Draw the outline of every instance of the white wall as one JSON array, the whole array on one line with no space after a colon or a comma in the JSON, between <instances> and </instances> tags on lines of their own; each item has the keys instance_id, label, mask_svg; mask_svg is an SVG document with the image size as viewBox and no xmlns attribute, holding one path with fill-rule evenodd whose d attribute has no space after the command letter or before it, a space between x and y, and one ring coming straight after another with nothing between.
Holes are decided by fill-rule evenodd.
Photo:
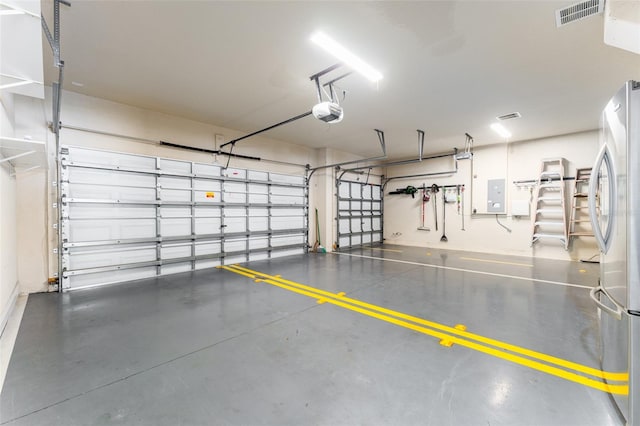
<instances>
[{"instance_id":1,"label":"white wall","mask_svg":"<svg viewBox=\"0 0 640 426\"><path fill-rule=\"evenodd\" d=\"M566 252L561 244L543 240L530 247L532 226L529 217L518 218L511 215L511 200L528 200L531 195L528 189L519 188L512 181L537 179L541 158L562 157L569 161L564 176L575 176L575 168L591 167L597 153L598 131L588 132L517 143L495 145L477 148L474 156L472 177L471 161L459 161L459 171L451 176L416 178L390 181L385 192L385 219L384 226L386 242L390 243L429 247L573 260L587 258L598 252L593 238L583 237L575 239L570 250ZM447 204L446 221L446 235L449 242L441 242L442 230L442 194L438 194L437 200L439 231L435 231L432 200L426 203L426 223L432 231L419 231L421 201L419 195L414 199L405 195L388 195L389 191L411 185L418 187L425 183L443 185L465 185L464 197L465 231L461 231L462 217L457 213L457 204ZM480 214L486 211L486 191L487 179L506 178L507 206L506 215L499 215L499 221L512 230L511 234L499 225L494 214ZM387 176L396 176L454 170L454 164L450 157L387 169ZM569 203L572 184L567 182L565 188ZM474 207L478 214L472 214Z\"/></svg>"},{"instance_id":2,"label":"white wall","mask_svg":"<svg viewBox=\"0 0 640 426\"><path fill-rule=\"evenodd\" d=\"M528 191L518 189L510 182L522 179L534 179L538 173L539 158L560 155L571 161L567 174L572 175L576 167L588 167L596 153L597 131L535 141L478 148L474 160L474 203L471 198L471 161L459 161L459 172L451 176L396 180L388 184L387 191L408 185L437 184L465 184L465 231L461 230L461 217L457 213L455 204L447 206L447 243L440 242L441 231L435 233L431 203L426 206L427 225L433 229L429 232L418 231L420 208L419 197L385 195L385 239L390 243L545 257L573 259L590 256L596 252L594 243L587 240L578 240L570 252L566 252L558 245L539 244L529 248L531 228L528 218L499 217L513 232L509 233L497 224L494 216L472 215L473 205L483 199L482 188L488 178L504 176L507 180L508 200L529 197ZM61 129L61 143L109 150L203 162L226 164L227 157L160 146L156 143L139 141L134 138L163 141L217 150L221 142L246 134L241 132L69 92L64 92L61 117L64 126L79 127L127 136L105 135L67 128ZM58 243L53 226L57 212L50 208L55 199L55 190L51 183L55 180L54 139L44 124L51 116L49 99L42 101L24 98L14 107L20 112L15 131L49 141L50 170L20 174L16 184L17 226L20 237L17 244L18 278L23 292L47 291L47 279L57 273L57 256L51 253ZM318 150L270 139L262 134L237 144L234 153L261 157L265 161L254 161L231 158L231 166L303 175L306 163L315 166L357 159L353 154L324 149ZM318 206L323 244L329 251L335 241L335 168L315 172L310 187L310 242L315 241L315 224L314 211ZM450 158L435 160L426 160L418 164L389 168L384 173L388 176L452 170L455 164ZM442 201L438 198L438 216L442 215Z\"/></svg>"},{"instance_id":3,"label":"white wall","mask_svg":"<svg viewBox=\"0 0 640 426\"><path fill-rule=\"evenodd\" d=\"M17 257L16 259L17 245L16 220L16 180L11 175L8 165L4 163L0 167L0 332L1 332L14 305L18 290ZM0 98L0 135L10 137L14 136L13 125L13 95L4 94Z\"/></svg>"}]
</instances>

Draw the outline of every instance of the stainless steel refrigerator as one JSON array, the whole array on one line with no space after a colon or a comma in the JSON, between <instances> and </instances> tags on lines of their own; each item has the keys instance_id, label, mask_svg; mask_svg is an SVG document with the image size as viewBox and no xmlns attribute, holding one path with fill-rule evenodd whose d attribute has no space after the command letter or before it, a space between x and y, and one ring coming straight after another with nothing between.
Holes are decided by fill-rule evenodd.
<instances>
[{"instance_id":1,"label":"stainless steel refrigerator","mask_svg":"<svg viewBox=\"0 0 640 426\"><path fill-rule=\"evenodd\" d=\"M602 114L600 149L590 178L589 207L593 228L600 251L600 284L591 293L592 298L599 308L601 342L601 359L603 372L628 372L629 395L612 394L619 409L629 426L640 426L640 82L629 81L609 101Z\"/></svg>"}]
</instances>

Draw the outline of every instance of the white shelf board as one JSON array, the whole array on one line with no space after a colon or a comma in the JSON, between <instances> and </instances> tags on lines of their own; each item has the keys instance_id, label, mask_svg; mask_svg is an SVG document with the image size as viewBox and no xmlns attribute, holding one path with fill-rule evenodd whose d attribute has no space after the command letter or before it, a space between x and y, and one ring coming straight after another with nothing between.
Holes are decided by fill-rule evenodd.
<instances>
[{"instance_id":1,"label":"white shelf board","mask_svg":"<svg viewBox=\"0 0 640 426\"><path fill-rule=\"evenodd\" d=\"M47 168L47 163L46 142L0 136L0 160L8 158L17 157L1 163L9 163L14 167L25 168L38 167Z\"/></svg>"}]
</instances>

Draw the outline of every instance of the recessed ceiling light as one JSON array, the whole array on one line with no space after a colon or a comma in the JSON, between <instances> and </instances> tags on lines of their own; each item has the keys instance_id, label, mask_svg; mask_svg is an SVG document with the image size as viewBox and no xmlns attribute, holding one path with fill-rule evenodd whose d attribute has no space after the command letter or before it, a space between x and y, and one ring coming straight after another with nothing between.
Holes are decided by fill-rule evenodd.
<instances>
[{"instance_id":1,"label":"recessed ceiling light","mask_svg":"<svg viewBox=\"0 0 640 426\"><path fill-rule=\"evenodd\" d=\"M84 84L79 82L73 81L70 83L74 86L79 87L83 87L84 85Z\"/></svg>"},{"instance_id":2,"label":"recessed ceiling light","mask_svg":"<svg viewBox=\"0 0 640 426\"><path fill-rule=\"evenodd\" d=\"M501 136L506 139L511 137L512 135L502 124L498 123L494 123L489 127Z\"/></svg>"},{"instance_id":3,"label":"recessed ceiling light","mask_svg":"<svg viewBox=\"0 0 640 426\"><path fill-rule=\"evenodd\" d=\"M371 81L376 82L382 79L383 75L343 46L322 32L316 32L311 36L311 40L332 55L345 64L361 74Z\"/></svg>"}]
</instances>

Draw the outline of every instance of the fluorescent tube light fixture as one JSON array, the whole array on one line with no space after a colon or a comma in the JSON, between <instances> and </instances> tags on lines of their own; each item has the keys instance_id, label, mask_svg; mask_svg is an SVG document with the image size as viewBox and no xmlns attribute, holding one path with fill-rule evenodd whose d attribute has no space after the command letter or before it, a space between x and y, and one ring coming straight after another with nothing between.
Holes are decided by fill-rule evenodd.
<instances>
[{"instance_id":1,"label":"fluorescent tube light fixture","mask_svg":"<svg viewBox=\"0 0 640 426\"><path fill-rule=\"evenodd\" d=\"M0 16L15 15L25 14L24 13L24 12L20 10L14 9L3 9L5 10L0 10Z\"/></svg>"},{"instance_id":2,"label":"fluorescent tube light fixture","mask_svg":"<svg viewBox=\"0 0 640 426\"><path fill-rule=\"evenodd\" d=\"M342 62L371 81L376 82L382 79L383 75L343 46L322 32L316 32L311 37L311 41L318 45Z\"/></svg>"},{"instance_id":3,"label":"fluorescent tube light fixture","mask_svg":"<svg viewBox=\"0 0 640 426\"><path fill-rule=\"evenodd\" d=\"M493 131L497 133L501 136L506 139L511 137L512 135L502 124L498 123L494 123L490 126Z\"/></svg>"}]
</instances>

